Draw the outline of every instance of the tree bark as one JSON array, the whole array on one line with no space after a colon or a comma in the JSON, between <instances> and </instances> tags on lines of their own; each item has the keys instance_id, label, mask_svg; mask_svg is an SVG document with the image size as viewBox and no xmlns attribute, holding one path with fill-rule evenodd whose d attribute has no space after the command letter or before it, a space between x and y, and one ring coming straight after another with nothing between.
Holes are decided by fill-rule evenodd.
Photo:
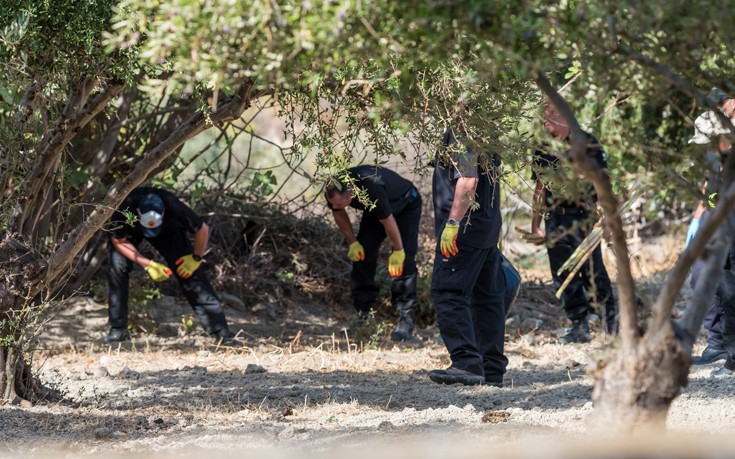
<instances>
[{"instance_id":1,"label":"tree bark","mask_svg":"<svg viewBox=\"0 0 735 459\"><path fill-rule=\"evenodd\" d=\"M551 85L543 73L539 72L537 79L538 84L568 124L571 132L571 150L576 170L592 182L598 195L606 220L612 230L614 251L618 267L618 287L621 316L621 349L605 364L596 371L592 400L596 406L589 420L589 429L611 435L626 435L643 430L663 430L670 405L687 383L688 371L691 361L689 351L672 325L669 318L665 320L659 316L654 328L650 329L643 339L639 339L635 318L635 300L634 281L631 273L625 236L615 197L608 177L586 153L586 140L568 104ZM671 308L677 291L662 292L662 296L669 295L665 300ZM714 260L712 266L719 262Z\"/></svg>"}]
</instances>

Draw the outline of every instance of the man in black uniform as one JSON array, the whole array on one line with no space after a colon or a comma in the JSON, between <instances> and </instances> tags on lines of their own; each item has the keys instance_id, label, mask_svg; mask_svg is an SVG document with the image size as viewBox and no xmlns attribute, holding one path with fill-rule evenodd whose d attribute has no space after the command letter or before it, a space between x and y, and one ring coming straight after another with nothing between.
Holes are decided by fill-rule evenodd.
<instances>
[{"instance_id":1,"label":"man in black uniform","mask_svg":"<svg viewBox=\"0 0 735 459\"><path fill-rule=\"evenodd\" d=\"M433 179L433 195L437 241L431 288L431 297L436 310L438 327L451 359L451 366L445 370L433 370L429 372L430 379L436 383L473 385L482 384L501 386L508 362L504 354L505 310L500 251L497 246L501 227L500 196L498 177L500 163L497 158L478 154L471 148L463 146L451 129L444 136L443 142L446 149L436 158Z\"/></svg>"},{"instance_id":2,"label":"man in black uniform","mask_svg":"<svg viewBox=\"0 0 735 459\"><path fill-rule=\"evenodd\" d=\"M571 159L569 150L555 154L538 150L534 154L532 179L536 182L533 203L534 214L530 231L535 235L546 238L550 265L554 284L557 289L563 284L569 273L556 274L589 233L597 220L596 207L597 197L592 186L585 182L576 199L563 195L563 187L570 186L570 177L562 180L561 175L570 169L564 162ZM616 306L611 283L602 259L601 246L593 251L587 266L579 270L563 292L561 299L563 309L573 324L569 333L559 338L559 342L564 344L590 341L588 316L596 313L588 297L592 297L595 304L604 304L607 331L613 333L615 325ZM557 139L569 143L570 128L553 105L548 105L545 110L544 126L549 133ZM586 134L588 138L587 154L593 158L602 169L607 170L606 156L603 149L592 135ZM544 216L546 236L539 225Z\"/></svg>"},{"instance_id":3,"label":"man in black uniform","mask_svg":"<svg viewBox=\"0 0 735 459\"><path fill-rule=\"evenodd\" d=\"M348 180L328 184L325 193L328 205L332 212L337 225L349 244L348 258L353 262L351 277L351 289L354 306L360 316L367 316L376 299L380 288L374 282L380 245L387 236L393 248L389 261L389 273L392 277L391 284L391 298L399 316L391 338L396 341L411 340L414 327L414 315L416 304L417 270L415 260L418 244L418 232L422 207L421 197L412 183L393 171L379 166L362 165L347 169ZM355 237L349 217L344 209L348 206L364 211L358 233ZM358 197L358 193L365 193L360 196L370 204L369 209Z\"/></svg>"},{"instance_id":4,"label":"man in black uniform","mask_svg":"<svg viewBox=\"0 0 735 459\"><path fill-rule=\"evenodd\" d=\"M203 270L199 269L208 244L209 228L199 216L168 191L147 187L134 189L114 214L111 221L112 234L110 240L108 281L110 333L102 340L108 343L127 340L129 274L135 263L143 267L155 282L164 281L174 274L199 321L207 332L217 340L231 338L221 304ZM137 248L144 238L164 257L166 265L149 259L139 252ZM134 224L130 224L124 212L129 212L138 217ZM186 233L195 233L193 247Z\"/></svg>"}]
</instances>

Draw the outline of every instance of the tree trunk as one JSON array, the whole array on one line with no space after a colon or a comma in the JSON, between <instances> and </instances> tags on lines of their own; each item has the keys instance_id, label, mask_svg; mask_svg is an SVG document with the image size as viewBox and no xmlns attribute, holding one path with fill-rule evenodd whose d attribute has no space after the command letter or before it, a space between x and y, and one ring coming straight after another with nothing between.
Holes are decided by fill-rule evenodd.
<instances>
[{"instance_id":1,"label":"tree trunk","mask_svg":"<svg viewBox=\"0 0 735 459\"><path fill-rule=\"evenodd\" d=\"M6 237L0 241L0 400L18 404L21 400L32 401L46 396L47 392L37 385L32 377L30 364L25 358L28 347L24 332L28 324L39 312L35 306L33 297L28 296L28 292L33 290L39 272L43 272L48 268L37 252L28 248L28 244L18 238Z\"/></svg>"},{"instance_id":2,"label":"tree trunk","mask_svg":"<svg viewBox=\"0 0 735 459\"><path fill-rule=\"evenodd\" d=\"M670 405L679 394L682 387L686 387L691 359L689 354L670 326L667 332L659 334L657 340L640 340L637 346L636 357L632 359L620 351L602 368L596 372L593 395L594 411L590 419L590 430L608 434L628 434L663 430Z\"/></svg>"}]
</instances>

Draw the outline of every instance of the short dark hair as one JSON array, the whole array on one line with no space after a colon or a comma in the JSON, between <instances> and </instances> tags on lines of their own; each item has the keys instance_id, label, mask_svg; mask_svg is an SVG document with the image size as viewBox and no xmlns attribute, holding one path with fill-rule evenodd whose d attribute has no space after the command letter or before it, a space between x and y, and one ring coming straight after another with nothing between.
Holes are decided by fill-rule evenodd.
<instances>
[{"instance_id":1,"label":"short dark hair","mask_svg":"<svg viewBox=\"0 0 735 459\"><path fill-rule=\"evenodd\" d=\"M343 196L353 188L352 183L344 183L338 180L334 179L329 181L325 186L325 195L327 199L331 198L337 194L339 194Z\"/></svg>"}]
</instances>

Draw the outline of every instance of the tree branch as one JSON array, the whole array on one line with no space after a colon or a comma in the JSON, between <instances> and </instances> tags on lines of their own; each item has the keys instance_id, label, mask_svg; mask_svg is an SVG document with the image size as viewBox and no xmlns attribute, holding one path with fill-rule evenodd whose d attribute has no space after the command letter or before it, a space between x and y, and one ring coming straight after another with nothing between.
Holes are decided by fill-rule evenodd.
<instances>
[{"instance_id":1,"label":"tree branch","mask_svg":"<svg viewBox=\"0 0 735 459\"><path fill-rule=\"evenodd\" d=\"M142 183L157 166L187 141L212 126L239 118L249 105L252 94L252 80L241 86L235 95L223 100L217 111L208 117L201 113L195 113L186 122L182 124L165 140L151 149L136 165L130 173L111 187L101 204L90 213L84 222L72 231L68 237L50 257L47 275L47 282L51 282L65 271L76 255L95 233L101 227L106 223L112 214L130 192Z\"/></svg>"},{"instance_id":2,"label":"tree branch","mask_svg":"<svg viewBox=\"0 0 735 459\"><path fill-rule=\"evenodd\" d=\"M582 130L566 100L556 91L542 71L537 71L536 82L565 120L570 128L571 152L575 169L592 183L596 191L607 222L612 232L613 250L617 261L618 275L618 297L620 308L620 331L623 355L631 356L635 354L638 337L635 318L636 314L635 286L630 267L629 256L622 219L618 211L618 202L613 192L609 176L586 154L588 145L587 137Z\"/></svg>"},{"instance_id":3,"label":"tree branch","mask_svg":"<svg viewBox=\"0 0 735 459\"><path fill-rule=\"evenodd\" d=\"M30 235L49 192L51 188L48 184L49 175L57 166L63 150L79 131L102 110L106 107L108 103L123 90L123 82L115 81L109 85L91 101L85 103L74 117L60 116L54 128L45 143L45 147L37 159L34 167L29 175L30 183L26 186L19 221L15 230L22 234ZM80 101L76 99L87 93L87 86L83 84L84 88L78 90L79 94L69 101L63 112L67 114L71 112L71 106L78 106Z\"/></svg>"}]
</instances>

